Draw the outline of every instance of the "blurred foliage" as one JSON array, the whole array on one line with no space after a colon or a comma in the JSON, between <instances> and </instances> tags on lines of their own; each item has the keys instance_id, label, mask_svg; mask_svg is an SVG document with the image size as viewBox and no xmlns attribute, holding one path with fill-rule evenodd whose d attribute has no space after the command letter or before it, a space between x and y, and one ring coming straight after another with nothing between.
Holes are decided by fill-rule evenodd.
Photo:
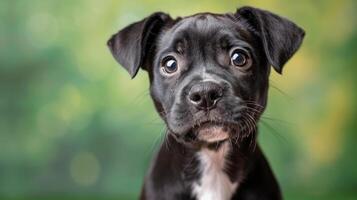
<instances>
[{"instance_id":1,"label":"blurred foliage","mask_svg":"<svg viewBox=\"0 0 357 200\"><path fill-rule=\"evenodd\" d=\"M162 139L164 127L154 109L148 94L148 79L143 71L132 81L125 70L121 69L111 56L105 44L110 35L119 29L156 11L165 11L174 16L187 15L202 11L219 12L234 12L238 6L251 5L270 10L292 20L304 28L307 33L303 46L286 66L283 77L272 72L269 105L260 124L260 142L282 186L286 199L356 199L357 195L357 133L357 68L352 67L357 61L356 4L354 0L285 1L281 0L253 1L194 1L190 0L172 1L145 0L139 1L100 1L88 0L68 1L19 1L1 0L0 5L0 148L0 199L136 199L152 155Z\"/></svg>"}]
</instances>

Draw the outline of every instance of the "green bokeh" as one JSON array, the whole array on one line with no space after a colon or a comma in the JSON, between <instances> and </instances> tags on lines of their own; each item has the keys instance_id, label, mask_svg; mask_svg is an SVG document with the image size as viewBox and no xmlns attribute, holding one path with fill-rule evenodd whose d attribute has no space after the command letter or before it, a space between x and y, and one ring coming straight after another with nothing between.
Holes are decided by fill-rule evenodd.
<instances>
[{"instance_id":1,"label":"green bokeh","mask_svg":"<svg viewBox=\"0 0 357 200\"><path fill-rule=\"evenodd\" d=\"M285 67L283 76L272 73L268 108L260 124L260 142L281 184L286 199L356 199L357 195L357 87L357 69L354 65L357 61L356 0L287 1L283 0L249 1L186 1L159 1L155 0L141 1L97 1L91 0L65 1L12 1L2 0L0 7L0 199L137 199L143 178L152 156L162 139L164 127L154 109L148 94L148 78L143 70L134 80L113 60L105 44L110 35L126 25L143 18L156 11L166 11L174 17L206 11L222 13L233 12L238 6L251 5L270 10L292 20L304 28L307 34L302 48Z\"/></svg>"}]
</instances>

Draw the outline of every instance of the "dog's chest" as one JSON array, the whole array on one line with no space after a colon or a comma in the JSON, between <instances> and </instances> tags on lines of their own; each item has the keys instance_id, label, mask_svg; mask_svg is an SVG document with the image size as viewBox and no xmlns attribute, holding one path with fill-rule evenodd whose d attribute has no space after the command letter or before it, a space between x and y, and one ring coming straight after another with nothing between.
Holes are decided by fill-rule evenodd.
<instances>
[{"instance_id":1,"label":"dog's chest","mask_svg":"<svg viewBox=\"0 0 357 200\"><path fill-rule=\"evenodd\" d=\"M198 159L200 163L199 165L201 172L201 176L198 181L193 183L193 192L197 200L229 200L232 196L236 189L239 183L232 183L227 175L224 171L225 166L227 163L226 156L229 150L229 146L228 143L224 143L217 151L206 149L204 149L197 153Z\"/></svg>"}]
</instances>

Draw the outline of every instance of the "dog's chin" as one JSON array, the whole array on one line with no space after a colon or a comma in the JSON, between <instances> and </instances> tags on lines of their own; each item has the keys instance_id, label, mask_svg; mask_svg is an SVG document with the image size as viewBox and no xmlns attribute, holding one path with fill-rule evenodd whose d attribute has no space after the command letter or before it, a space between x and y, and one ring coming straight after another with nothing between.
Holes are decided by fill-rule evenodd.
<instances>
[{"instance_id":1,"label":"dog's chin","mask_svg":"<svg viewBox=\"0 0 357 200\"><path fill-rule=\"evenodd\" d=\"M208 121L194 125L190 127L187 127L183 130L175 132L174 130L170 129L171 133L177 141L188 145L197 147L204 146L212 144L219 144L232 138L236 137L239 131L239 126L235 123L226 123L220 122Z\"/></svg>"},{"instance_id":2,"label":"dog's chin","mask_svg":"<svg viewBox=\"0 0 357 200\"><path fill-rule=\"evenodd\" d=\"M224 141L229 139L230 135L230 131L231 131L229 127L225 125L221 124L210 123L206 123L202 125L194 128L193 131L193 132L195 135L197 141L205 143L215 143Z\"/></svg>"}]
</instances>

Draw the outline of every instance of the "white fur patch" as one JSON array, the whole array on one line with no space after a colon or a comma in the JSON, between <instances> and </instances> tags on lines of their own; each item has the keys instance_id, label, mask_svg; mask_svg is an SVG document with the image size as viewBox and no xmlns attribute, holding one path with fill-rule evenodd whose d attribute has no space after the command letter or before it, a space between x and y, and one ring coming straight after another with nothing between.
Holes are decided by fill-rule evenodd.
<instances>
[{"instance_id":1,"label":"white fur patch","mask_svg":"<svg viewBox=\"0 0 357 200\"><path fill-rule=\"evenodd\" d=\"M205 148L198 152L198 156L200 163L200 169L202 174L201 179L197 182L193 184L193 192L196 196L198 200L229 200L232 196L236 189L239 183L232 183L227 175L223 170L225 166L226 162L226 156L229 151L229 145L227 141L216 151Z\"/></svg>"}]
</instances>

